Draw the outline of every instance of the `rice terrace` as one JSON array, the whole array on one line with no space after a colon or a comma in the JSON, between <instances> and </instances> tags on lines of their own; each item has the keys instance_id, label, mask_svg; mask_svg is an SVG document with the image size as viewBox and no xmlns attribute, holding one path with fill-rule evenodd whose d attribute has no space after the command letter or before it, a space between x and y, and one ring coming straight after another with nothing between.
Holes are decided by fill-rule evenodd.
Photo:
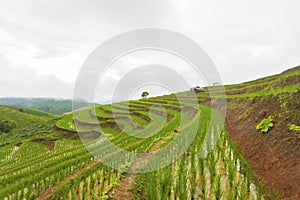
<instances>
[{"instance_id":1,"label":"rice terrace","mask_svg":"<svg viewBox=\"0 0 300 200\"><path fill-rule=\"evenodd\" d=\"M296 67L279 74L240 84L225 85L227 107L223 107L219 96L209 96L208 89L218 90L218 86L203 87L203 91L195 92L188 91L149 98L146 94L139 100L124 101L92 107L88 104L77 110L60 114L51 114L51 109L42 111L34 108L35 103L28 107L24 102L22 107L16 103L12 105L8 99L0 99L0 117L0 199L8 200L21 199L143 199L177 199L242 200L281 199L300 200L300 194L300 83L300 67ZM165 148L166 153L164 157L156 153ZM177 156L175 151L181 147L183 151ZM181 142L175 145L171 145L175 139ZM194 138L188 138L191 132ZM193 95L197 98L194 102ZM221 115L226 111L226 116ZM168 163L165 167L164 162Z\"/></svg>"}]
</instances>

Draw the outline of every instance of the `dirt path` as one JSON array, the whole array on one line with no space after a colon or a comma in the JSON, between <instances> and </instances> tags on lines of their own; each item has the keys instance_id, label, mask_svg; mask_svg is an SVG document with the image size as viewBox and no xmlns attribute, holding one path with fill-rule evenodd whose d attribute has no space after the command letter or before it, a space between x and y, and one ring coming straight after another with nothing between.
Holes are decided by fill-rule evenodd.
<instances>
[{"instance_id":1,"label":"dirt path","mask_svg":"<svg viewBox=\"0 0 300 200\"><path fill-rule=\"evenodd\" d=\"M56 192L58 188L62 186L67 182L72 180L78 176L85 171L89 169L98 163L100 162L97 160L96 160L94 161L85 167L78 170L73 174L63 180L57 184L52 187L47 189L45 193L40 194L40 196L35 200L45 200L51 197Z\"/></svg>"},{"instance_id":2,"label":"dirt path","mask_svg":"<svg viewBox=\"0 0 300 200\"><path fill-rule=\"evenodd\" d=\"M118 185L112 188L109 195L110 195L109 200L129 200L133 198L131 189L136 175L136 173L125 173L125 177L122 179ZM172 131L172 132L165 137L164 137L152 145L148 151L150 153L155 151L159 149L160 146L176 135L176 132ZM142 168L142 165L148 164L144 162L150 155L147 156L147 155L143 158L139 159L139 161L134 162L130 167L131 171L137 171Z\"/></svg>"}]
</instances>

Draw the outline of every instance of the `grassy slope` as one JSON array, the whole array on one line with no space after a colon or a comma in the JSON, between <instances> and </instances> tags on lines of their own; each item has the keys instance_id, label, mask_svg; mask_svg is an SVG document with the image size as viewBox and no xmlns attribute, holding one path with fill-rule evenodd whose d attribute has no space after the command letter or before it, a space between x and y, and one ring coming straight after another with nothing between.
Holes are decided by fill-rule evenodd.
<instances>
[{"instance_id":1,"label":"grassy slope","mask_svg":"<svg viewBox=\"0 0 300 200\"><path fill-rule=\"evenodd\" d=\"M299 199L300 195L298 191L300 191L299 184L293 184L300 181L300 176L299 172L300 164L300 131L289 129L290 124L300 126L300 101L300 65L279 74L240 84L225 86L227 98L227 110L226 123L230 137L238 144L239 149L251 164L256 173L263 178L266 183L268 190L272 192L279 191L283 197L291 199ZM256 126L264 119L270 116L272 116L274 125L267 133L263 133L259 130L256 130Z\"/></svg>"},{"instance_id":2,"label":"grassy slope","mask_svg":"<svg viewBox=\"0 0 300 200\"><path fill-rule=\"evenodd\" d=\"M42 111L30 108L22 108L14 106L10 106L10 108L14 109L21 112L34 116L39 117L46 118L46 119L48 118L49 119L58 117L58 115L56 115Z\"/></svg>"},{"instance_id":3,"label":"grassy slope","mask_svg":"<svg viewBox=\"0 0 300 200\"><path fill-rule=\"evenodd\" d=\"M29 125L33 123L43 122L47 120L49 116L47 115L45 115L41 117L30 114L25 113L20 111L14 107L2 106L0 106L0 120L14 120L17 124L18 128L22 128Z\"/></svg>"},{"instance_id":4,"label":"grassy slope","mask_svg":"<svg viewBox=\"0 0 300 200\"><path fill-rule=\"evenodd\" d=\"M275 193L279 191L283 197L293 199L299 199L300 195L298 192L300 189L299 184L293 184L300 181L299 171L300 167L300 133L299 129L290 130L290 124L300 127L300 83L300 66L285 71L282 73L239 84L225 85L227 103L226 114L226 127L229 131L229 135L239 147L239 149L251 164L257 174L263 178L266 183L268 191ZM274 126L267 133L263 133L259 130L256 130L256 126L264 119L272 115ZM209 96L208 88L205 88L205 92L198 94L198 98L206 105L211 105L211 100ZM213 104L223 110L218 104L218 95L213 102ZM167 98L174 99L176 95L165 95L161 98ZM188 96L187 92L177 93L177 96ZM211 90L216 90L218 87L212 87Z\"/></svg>"},{"instance_id":5,"label":"grassy slope","mask_svg":"<svg viewBox=\"0 0 300 200\"><path fill-rule=\"evenodd\" d=\"M275 75L263 78L253 81L236 85L226 86L226 91L229 109L236 109L239 107L244 107L244 111L240 118L241 119L245 119L252 120L249 118L256 116L255 123L258 123L264 117L273 116L276 123L275 130L283 132L292 136L292 132L288 128L289 124L300 125L300 120L299 122L300 115L299 111L300 107L299 99L300 87L300 66L288 70L280 74ZM300 132L294 131L295 135L297 139L300 139Z\"/></svg>"},{"instance_id":6,"label":"grassy slope","mask_svg":"<svg viewBox=\"0 0 300 200\"><path fill-rule=\"evenodd\" d=\"M299 83L300 67L298 67L281 74L268 77L245 83L225 86L228 100L228 105L229 109L234 109L238 107L242 107L243 104L251 108L251 101L259 96L267 101L275 98L280 98L284 94L289 94L289 96L282 104L291 100L289 98L293 98L293 94L299 93ZM57 120L52 120L51 123L46 122L48 118L41 113L27 111L30 113L36 115L42 115L42 117L35 116L20 112L16 109L0 106L0 118L14 118L23 129L22 132L29 132L33 134L25 136L35 141L44 141L55 140L58 138L57 134L66 134L59 138L67 137L66 132L61 132L55 129L51 129ZM66 130L74 130L73 118L72 114L67 114L59 120L56 124L59 127ZM154 98L148 100L136 101L147 104L147 101L165 103L172 106L172 99L176 95L166 95L166 96ZM297 124L299 121L299 116L294 112L298 112L295 110L291 112L283 114L277 113L275 120L279 121L283 119L285 115L290 115L295 114L288 121ZM99 113L95 113L96 116L107 117L108 121L110 121L112 115L108 113L111 111L111 106L101 106L109 112L100 111ZM149 123L134 114L132 118L136 123L138 125L146 125ZM251 113L256 112L247 108L245 112L243 112L242 120L248 120ZM208 92L198 94L199 99L204 100L208 97ZM78 118L84 122L88 119L88 115L84 114ZM147 113L147 109L138 110L140 109L135 107L134 112ZM46 129L45 126L27 125L39 122L36 124L47 124ZM115 130L108 127L106 129L112 132L116 131L116 135L120 132ZM91 130L94 128L87 127L83 129ZM118 105L119 109L125 105ZM187 92L178 94L178 95L187 94ZM289 109L289 105L287 105L286 109ZM164 101L160 101L163 97ZM283 123L287 123L286 119ZM168 112L173 113L173 110ZM257 124L257 121L252 122ZM239 115L235 117L238 119ZM115 140L119 141L116 137ZM295 102L295 103L297 107L297 102ZM122 110L116 110L122 112L122 111ZM40 131L40 133L35 133Z\"/></svg>"},{"instance_id":7,"label":"grassy slope","mask_svg":"<svg viewBox=\"0 0 300 200\"><path fill-rule=\"evenodd\" d=\"M13 129L10 133L0 133L0 146L6 146L12 144L21 144L29 140L40 140L41 137L43 141L44 140L55 140L60 137L60 133L56 131L52 130L52 128L56 121L57 116L40 111L28 108L21 108L13 106L6 106L0 105L0 120L12 120L16 122L17 128Z\"/></svg>"},{"instance_id":8,"label":"grassy slope","mask_svg":"<svg viewBox=\"0 0 300 200\"><path fill-rule=\"evenodd\" d=\"M246 119L252 114L261 111L255 109L263 109L251 105L256 101L256 104L263 104L267 106L269 101L276 99L280 104L278 110L275 112L270 111L265 115L274 115L277 127L284 131L288 131L288 124L294 124L299 125L299 112L297 112L297 107L299 104L295 95L299 93L300 89L300 67L296 67L279 74L240 84L229 85L225 85L228 111L238 108L243 108L244 110L239 116L235 116L237 120ZM131 104L137 106L143 104L144 107L146 104L152 105L153 103L164 104L168 104L176 107L178 105L172 103L176 96L184 96L188 101L189 91L176 94L166 95L160 97L152 98L146 100L134 101L130 101ZM105 118L98 123L104 123L111 120L113 116L110 114L111 110L111 105L104 105L96 108L95 116ZM67 130L75 131L75 125L73 121L73 114L67 114L64 118L56 123L57 127ZM203 101L204 104L209 105L210 103L208 88L205 88L206 92L199 93L198 96L199 101ZM146 121L135 114L131 115L132 121L137 121L136 125L147 125ZM120 104L116 104L114 112L122 113L122 107L126 107L129 102L121 102ZM89 114L81 113L85 115L75 117L77 120L89 124ZM137 107L136 111L146 116L149 110ZM256 118L254 123L258 124L262 117L258 118ZM98 121L90 120L90 124L96 125ZM86 131L91 130L91 128L84 128L83 126L81 130ZM297 132L295 132L295 137L299 136ZM270 109L274 108L270 103ZM213 97L217 99L219 97Z\"/></svg>"}]
</instances>

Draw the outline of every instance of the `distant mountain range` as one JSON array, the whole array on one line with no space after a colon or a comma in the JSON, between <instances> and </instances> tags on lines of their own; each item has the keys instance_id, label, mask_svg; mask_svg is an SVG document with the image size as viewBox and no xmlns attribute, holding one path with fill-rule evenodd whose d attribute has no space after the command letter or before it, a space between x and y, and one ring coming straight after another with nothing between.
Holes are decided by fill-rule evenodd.
<instances>
[{"instance_id":1,"label":"distant mountain range","mask_svg":"<svg viewBox=\"0 0 300 200\"><path fill-rule=\"evenodd\" d=\"M72 100L70 99L65 99L45 98L22 98L6 97L2 97L4 98L0 98L0 105L15 106L27 108L31 108L42 111L57 115L60 115L64 113L72 111ZM89 104L89 103L81 99L77 99L79 100L76 100L76 108L84 107L85 106Z\"/></svg>"}]
</instances>

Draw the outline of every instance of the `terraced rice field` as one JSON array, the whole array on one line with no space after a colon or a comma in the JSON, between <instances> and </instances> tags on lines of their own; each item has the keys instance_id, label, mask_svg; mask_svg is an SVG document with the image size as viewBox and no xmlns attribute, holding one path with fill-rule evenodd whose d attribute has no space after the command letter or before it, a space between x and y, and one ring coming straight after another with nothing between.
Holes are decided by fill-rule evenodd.
<instances>
[{"instance_id":1,"label":"terraced rice field","mask_svg":"<svg viewBox=\"0 0 300 200\"><path fill-rule=\"evenodd\" d=\"M12 119L19 125L12 133L0 133L0 199L10 200L19 199L168 199L271 199L282 199L278 196L273 196L278 191L282 192L282 196L297 199L299 174L298 159L299 130L290 130L290 124L299 127L299 85L300 71L298 67L280 74L241 84L224 86L226 91L226 98L222 99L223 92L216 87L204 88L204 92L197 94L197 100L193 93L185 92L146 99L127 101L93 107L87 107L60 116L52 116L32 110L28 113L22 112L16 107L0 106L1 120ZM269 116L274 116L274 126L267 134L255 129L260 121ZM259 176L253 173L250 165L240 153L235 145L230 139L224 127L223 111L227 110L226 124L230 137L239 145L239 149L245 156ZM228 108L220 106L226 99ZM272 192L273 184L278 190ZM211 97L209 91L215 95ZM265 181L266 187L261 183Z\"/></svg>"},{"instance_id":2,"label":"terraced rice field","mask_svg":"<svg viewBox=\"0 0 300 200\"><path fill-rule=\"evenodd\" d=\"M63 118L56 122L55 128L61 130L72 133L78 131L82 141L78 140L57 140L54 147L51 151L45 145L36 143L24 143L20 146L8 146L0 150L0 199L131 199L262 199L261 185L254 186L254 176L249 166L245 160L238 152L223 129L222 118L218 111L209 108L198 104L201 99L195 104L191 103L192 99L184 98L179 101L171 95L143 100L123 102L89 108L80 109L72 113L65 114ZM218 118L209 126L212 113ZM180 155L174 156L178 150ZM187 150L184 149L187 144Z\"/></svg>"}]
</instances>

